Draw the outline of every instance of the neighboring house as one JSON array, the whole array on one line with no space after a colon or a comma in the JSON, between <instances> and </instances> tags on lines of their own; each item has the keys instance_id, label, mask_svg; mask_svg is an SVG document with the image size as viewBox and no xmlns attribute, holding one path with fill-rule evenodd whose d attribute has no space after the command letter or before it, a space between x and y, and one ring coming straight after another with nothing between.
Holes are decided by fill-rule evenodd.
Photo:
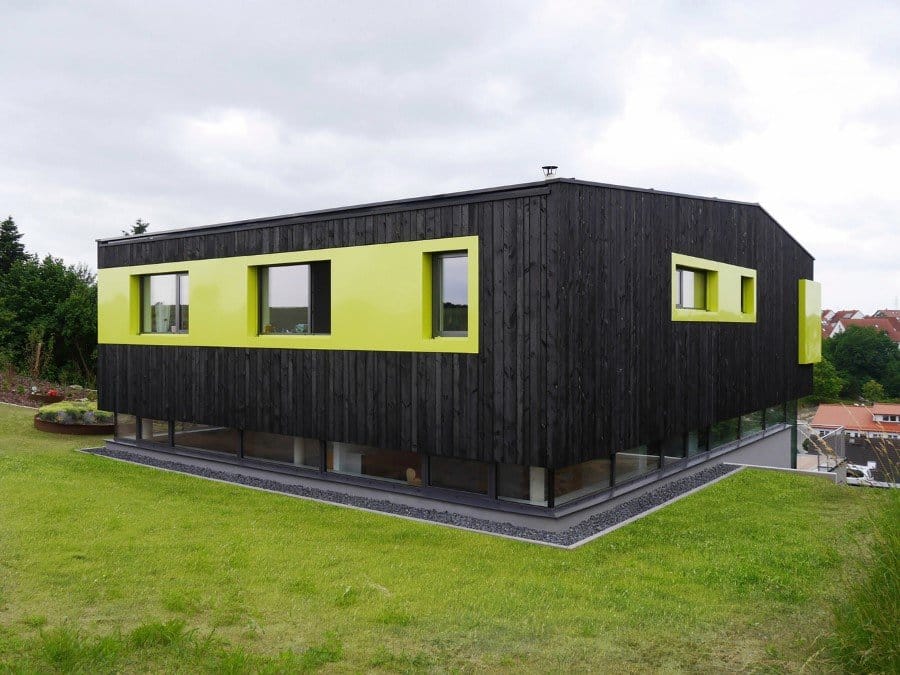
<instances>
[{"instance_id":1,"label":"neighboring house","mask_svg":"<svg viewBox=\"0 0 900 675\"><path fill-rule=\"evenodd\" d=\"M841 310L834 312L834 313L830 321L833 323L839 321L851 320L856 319L861 319L865 318L865 314L859 310L853 309L851 310Z\"/></svg>"},{"instance_id":2,"label":"neighboring house","mask_svg":"<svg viewBox=\"0 0 900 675\"><path fill-rule=\"evenodd\" d=\"M117 413L114 445L193 455L314 479L332 490L375 489L387 499L420 499L441 504L555 517L722 460L790 466L795 400L812 392L812 365L820 356L820 289L813 277L813 258L760 205L563 179L102 240L99 244L99 406Z\"/></svg>"},{"instance_id":3,"label":"neighboring house","mask_svg":"<svg viewBox=\"0 0 900 675\"><path fill-rule=\"evenodd\" d=\"M822 311L821 316L822 324L824 325L828 323L831 323L835 314L834 310L827 309Z\"/></svg>"},{"instance_id":4,"label":"neighboring house","mask_svg":"<svg viewBox=\"0 0 900 675\"><path fill-rule=\"evenodd\" d=\"M821 437L836 429L843 427L847 436L851 438L871 438L900 439L900 404L889 404L877 403L870 407L855 405L831 404L820 404L810 425Z\"/></svg>"},{"instance_id":5,"label":"neighboring house","mask_svg":"<svg viewBox=\"0 0 900 675\"><path fill-rule=\"evenodd\" d=\"M886 333L899 349L900 347L900 319L886 317L881 318L842 319L830 325L830 330L823 328L823 338L829 338L844 332L851 326L868 327L875 328Z\"/></svg>"},{"instance_id":6,"label":"neighboring house","mask_svg":"<svg viewBox=\"0 0 900 675\"><path fill-rule=\"evenodd\" d=\"M872 316L872 318L891 318L895 319L900 320L900 309L882 309L876 311Z\"/></svg>"}]
</instances>

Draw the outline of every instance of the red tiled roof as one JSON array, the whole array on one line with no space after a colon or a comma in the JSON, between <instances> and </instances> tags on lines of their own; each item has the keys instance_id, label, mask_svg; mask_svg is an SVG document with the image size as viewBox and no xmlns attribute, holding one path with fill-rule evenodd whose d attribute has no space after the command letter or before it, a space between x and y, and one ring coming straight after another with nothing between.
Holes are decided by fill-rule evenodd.
<instances>
[{"instance_id":1,"label":"red tiled roof","mask_svg":"<svg viewBox=\"0 0 900 675\"><path fill-rule=\"evenodd\" d=\"M900 319L900 309L883 309L875 312L873 316L872 318L884 317L891 318ZM877 317L874 315L878 315Z\"/></svg>"},{"instance_id":2,"label":"red tiled roof","mask_svg":"<svg viewBox=\"0 0 900 675\"><path fill-rule=\"evenodd\" d=\"M812 427L829 428L845 427L847 430L873 432L879 432L900 433L900 423L874 421L873 409L862 406L854 406L838 404L822 404L818 408L813 420L810 424Z\"/></svg>"},{"instance_id":3,"label":"red tiled roof","mask_svg":"<svg viewBox=\"0 0 900 675\"><path fill-rule=\"evenodd\" d=\"M855 315L855 314L860 313L859 310L854 309L852 310L839 310L834 313L833 321L849 319Z\"/></svg>"},{"instance_id":4,"label":"red tiled roof","mask_svg":"<svg viewBox=\"0 0 900 675\"><path fill-rule=\"evenodd\" d=\"M875 403L872 407L873 414L890 415L900 415L900 404L880 403Z\"/></svg>"},{"instance_id":5,"label":"red tiled roof","mask_svg":"<svg viewBox=\"0 0 900 675\"><path fill-rule=\"evenodd\" d=\"M840 321L844 325L845 329L851 326L872 327L882 330L896 343L900 343L900 320L892 318L868 318L864 319L844 319Z\"/></svg>"}]
</instances>

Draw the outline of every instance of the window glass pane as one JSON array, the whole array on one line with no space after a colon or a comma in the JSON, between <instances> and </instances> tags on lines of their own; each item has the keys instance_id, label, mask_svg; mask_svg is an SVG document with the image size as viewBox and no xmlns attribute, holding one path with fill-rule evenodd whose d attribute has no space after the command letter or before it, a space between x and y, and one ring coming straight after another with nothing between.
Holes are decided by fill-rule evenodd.
<instances>
[{"instance_id":1,"label":"window glass pane","mask_svg":"<svg viewBox=\"0 0 900 675\"><path fill-rule=\"evenodd\" d=\"M142 299L143 304L142 319L142 331L150 333L167 333L176 331L176 275L170 274L168 275L155 275L144 277Z\"/></svg>"},{"instance_id":2,"label":"window glass pane","mask_svg":"<svg viewBox=\"0 0 900 675\"><path fill-rule=\"evenodd\" d=\"M177 276L179 281L178 294L178 302L179 308L178 317L179 323L178 330L187 332L189 324L189 280L187 274L181 274Z\"/></svg>"},{"instance_id":3,"label":"window glass pane","mask_svg":"<svg viewBox=\"0 0 900 675\"><path fill-rule=\"evenodd\" d=\"M546 506L546 469L541 467L533 467L509 464L497 464L497 495L499 499L503 500L534 504Z\"/></svg>"},{"instance_id":4,"label":"window glass pane","mask_svg":"<svg viewBox=\"0 0 900 675\"><path fill-rule=\"evenodd\" d=\"M441 295L440 299L441 329L441 334L466 333L468 325L468 271L467 256L463 255L456 256L442 256L441 261Z\"/></svg>"},{"instance_id":5,"label":"window glass pane","mask_svg":"<svg viewBox=\"0 0 900 675\"><path fill-rule=\"evenodd\" d=\"M137 427L137 420L135 416L123 414L116 414L115 419L115 424L114 437L117 438L132 440L136 439Z\"/></svg>"},{"instance_id":6,"label":"window glass pane","mask_svg":"<svg viewBox=\"0 0 900 675\"><path fill-rule=\"evenodd\" d=\"M430 460L429 471L429 481L433 486L482 494L487 494L489 477L488 464L483 462L433 456Z\"/></svg>"},{"instance_id":7,"label":"window glass pane","mask_svg":"<svg viewBox=\"0 0 900 675\"><path fill-rule=\"evenodd\" d=\"M260 334L310 334L310 303L309 264L263 268L260 272L262 291L260 314Z\"/></svg>"},{"instance_id":8,"label":"window glass pane","mask_svg":"<svg viewBox=\"0 0 900 675\"><path fill-rule=\"evenodd\" d=\"M586 495L598 492L611 487L611 461L607 459L597 459L559 469L554 472L553 488L555 504L560 505Z\"/></svg>"},{"instance_id":9,"label":"window glass pane","mask_svg":"<svg viewBox=\"0 0 900 675\"><path fill-rule=\"evenodd\" d=\"M713 449L734 441L738 439L738 428L739 418L734 418L723 420L716 423L710 428L710 448Z\"/></svg>"},{"instance_id":10,"label":"window glass pane","mask_svg":"<svg viewBox=\"0 0 900 675\"><path fill-rule=\"evenodd\" d=\"M675 462L685 457L686 449L684 436L679 434L664 440L660 443L662 451L664 465Z\"/></svg>"},{"instance_id":11,"label":"window glass pane","mask_svg":"<svg viewBox=\"0 0 900 675\"><path fill-rule=\"evenodd\" d=\"M743 438L762 431L763 427L762 411L754 411L741 416L741 425L740 429L741 437Z\"/></svg>"},{"instance_id":12,"label":"window glass pane","mask_svg":"<svg viewBox=\"0 0 900 675\"><path fill-rule=\"evenodd\" d=\"M688 456L692 456L704 452L708 451L708 431L704 429L699 431L691 431L688 435L688 445L687 452Z\"/></svg>"},{"instance_id":13,"label":"window glass pane","mask_svg":"<svg viewBox=\"0 0 900 675\"><path fill-rule=\"evenodd\" d=\"M237 455L240 441L239 432L235 429L216 426L183 422L175 422L174 429L174 443L178 446L207 450Z\"/></svg>"},{"instance_id":14,"label":"window glass pane","mask_svg":"<svg viewBox=\"0 0 900 675\"><path fill-rule=\"evenodd\" d=\"M167 421L157 420L142 418L140 421L140 435L143 442L157 443L169 446L169 425Z\"/></svg>"},{"instance_id":15,"label":"window glass pane","mask_svg":"<svg viewBox=\"0 0 900 675\"><path fill-rule=\"evenodd\" d=\"M624 452L615 453L615 482L619 484L651 472L659 468L659 456L651 451L645 444Z\"/></svg>"},{"instance_id":16,"label":"window glass pane","mask_svg":"<svg viewBox=\"0 0 900 675\"><path fill-rule=\"evenodd\" d=\"M766 409L765 417L766 428L785 423L785 413L784 406L782 403L781 405L773 406Z\"/></svg>"},{"instance_id":17,"label":"window glass pane","mask_svg":"<svg viewBox=\"0 0 900 675\"><path fill-rule=\"evenodd\" d=\"M676 268L676 283L678 284L677 295L677 305L686 309L706 309L706 295L707 275L706 271L683 268Z\"/></svg>"},{"instance_id":18,"label":"window glass pane","mask_svg":"<svg viewBox=\"0 0 900 675\"><path fill-rule=\"evenodd\" d=\"M329 442L327 452L327 470L339 473L364 476L419 486L421 485L421 456L416 453L402 451L386 450L359 445L345 443Z\"/></svg>"},{"instance_id":19,"label":"window glass pane","mask_svg":"<svg viewBox=\"0 0 900 675\"><path fill-rule=\"evenodd\" d=\"M305 467L318 469L320 465L321 443L316 439L311 439L264 432L244 431L244 456L286 463Z\"/></svg>"}]
</instances>

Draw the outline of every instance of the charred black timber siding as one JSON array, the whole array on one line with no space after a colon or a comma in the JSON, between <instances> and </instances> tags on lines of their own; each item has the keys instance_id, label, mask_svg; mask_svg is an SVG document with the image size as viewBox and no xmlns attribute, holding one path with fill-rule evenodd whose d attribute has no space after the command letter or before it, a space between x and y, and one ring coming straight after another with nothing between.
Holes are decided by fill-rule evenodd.
<instances>
[{"instance_id":1,"label":"charred black timber siding","mask_svg":"<svg viewBox=\"0 0 900 675\"><path fill-rule=\"evenodd\" d=\"M562 467L679 433L811 393L812 367L797 364L797 279L813 277L813 259L763 209L754 205L570 181L557 181L506 192L263 221L99 244L99 267L108 267L470 235L480 236L480 353L467 354L100 345L100 406L150 418L183 420L490 461ZM670 256L673 251L757 269L757 324L677 323L670 320Z\"/></svg>"}]
</instances>

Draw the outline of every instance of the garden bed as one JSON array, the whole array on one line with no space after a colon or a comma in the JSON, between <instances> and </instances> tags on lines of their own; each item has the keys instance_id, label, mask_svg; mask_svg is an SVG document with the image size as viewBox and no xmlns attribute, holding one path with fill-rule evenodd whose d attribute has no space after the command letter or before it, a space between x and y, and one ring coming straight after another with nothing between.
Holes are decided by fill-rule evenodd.
<instances>
[{"instance_id":1,"label":"garden bed","mask_svg":"<svg viewBox=\"0 0 900 675\"><path fill-rule=\"evenodd\" d=\"M34 418L34 425L36 429L47 432L77 435L93 435L114 433L114 421L113 414L106 411L98 410L95 402L85 401L64 401L41 407Z\"/></svg>"}]
</instances>

